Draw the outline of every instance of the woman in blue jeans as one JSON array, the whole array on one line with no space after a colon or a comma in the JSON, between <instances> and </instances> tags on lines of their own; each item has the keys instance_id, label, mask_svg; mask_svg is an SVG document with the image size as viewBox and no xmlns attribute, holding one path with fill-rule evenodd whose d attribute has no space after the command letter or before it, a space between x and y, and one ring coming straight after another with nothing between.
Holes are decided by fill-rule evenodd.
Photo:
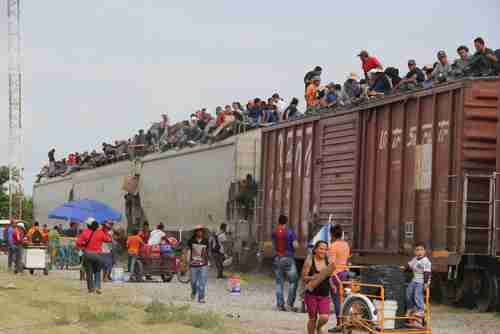
<instances>
[{"instance_id":1,"label":"woman in blue jeans","mask_svg":"<svg viewBox=\"0 0 500 334\"><path fill-rule=\"evenodd\" d=\"M195 300L198 296L198 303L205 303L205 295L208 278L208 261L209 241L205 233L204 227L200 225L195 227L193 237L189 240L188 245L190 252L191 287L191 300Z\"/></svg>"}]
</instances>

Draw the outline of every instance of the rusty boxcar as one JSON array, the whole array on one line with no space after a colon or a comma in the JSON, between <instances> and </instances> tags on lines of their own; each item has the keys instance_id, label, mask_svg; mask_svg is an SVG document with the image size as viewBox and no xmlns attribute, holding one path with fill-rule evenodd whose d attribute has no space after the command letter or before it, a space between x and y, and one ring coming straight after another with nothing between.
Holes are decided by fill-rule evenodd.
<instances>
[{"instance_id":1,"label":"rusty boxcar","mask_svg":"<svg viewBox=\"0 0 500 334\"><path fill-rule=\"evenodd\" d=\"M262 136L262 189L258 231L260 240L268 247L273 227L280 213L289 215L290 225L296 230L301 246L296 256L303 257L306 251L306 245L316 226L331 222L343 225L353 250L352 262L360 264L404 264L413 252L414 244L419 241L426 242L433 265L435 294L447 299L472 301L482 310L492 309L497 303L499 291L498 287L500 246L500 226L496 213L500 198L500 181L495 185L500 157L496 142L500 135L500 125L497 132L497 122L499 110L500 82L498 78L460 80L408 93L389 96L349 110L325 113L265 130Z\"/></svg>"}]
</instances>

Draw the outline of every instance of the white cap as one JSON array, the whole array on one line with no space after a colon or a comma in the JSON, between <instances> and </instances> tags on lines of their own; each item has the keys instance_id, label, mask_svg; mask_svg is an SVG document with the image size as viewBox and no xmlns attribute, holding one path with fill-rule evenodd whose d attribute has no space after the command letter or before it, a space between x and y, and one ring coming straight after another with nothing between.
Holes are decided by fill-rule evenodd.
<instances>
[{"instance_id":1,"label":"white cap","mask_svg":"<svg viewBox=\"0 0 500 334\"><path fill-rule=\"evenodd\" d=\"M91 217L90 217L86 219L85 224L89 227L96 221L95 218Z\"/></svg>"},{"instance_id":2,"label":"white cap","mask_svg":"<svg viewBox=\"0 0 500 334\"><path fill-rule=\"evenodd\" d=\"M21 227L21 228L25 229L25 225L24 224L20 222L20 223L17 224L17 227Z\"/></svg>"}]
</instances>

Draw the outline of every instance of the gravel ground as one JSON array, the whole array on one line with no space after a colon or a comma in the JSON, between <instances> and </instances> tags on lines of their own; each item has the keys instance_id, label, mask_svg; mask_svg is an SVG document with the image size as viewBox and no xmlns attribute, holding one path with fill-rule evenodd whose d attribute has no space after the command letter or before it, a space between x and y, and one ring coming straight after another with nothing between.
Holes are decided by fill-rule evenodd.
<instances>
[{"instance_id":1,"label":"gravel ground","mask_svg":"<svg viewBox=\"0 0 500 334\"><path fill-rule=\"evenodd\" d=\"M231 296L227 290L227 280L216 280L212 271L209 280L207 295L207 303L203 305L190 302L190 285L177 282L175 278L171 283L146 283L108 284L104 289L122 289L124 285L131 290L131 298L135 301L146 303L155 298L163 302L169 302L189 304L196 309L211 309L226 317L233 318L239 317L239 321L252 332L258 334L305 334L305 326L307 319L307 315L298 313L284 312L278 312L275 307L275 298L274 283L269 277L261 275L253 275L243 276L242 292L240 296ZM432 328L434 334L500 334L500 315L492 313L479 313L469 310L438 305L434 305L432 309ZM331 323L332 327L336 321L332 315ZM74 280L77 276L73 273L69 274Z\"/></svg>"},{"instance_id":2,"label":"gravel ground","mask_svg":"<svg viewBox=\"0 0 500 334\"><path fill-rule=\"evenodd\" d=\"M253 275L243 276L241 296L231 296L227 290L227 280L216 280L212 271L209 279L207 295L207 303L203 305L190 302L190 285L177 282L175 278L171 283L132 283L120 284L114 283L106 284L104 289L120 290L127 289L131 302L147 303L155 298L166 303L171 302L175 303L190 304L196 309L211 309L228 318L237 318L251 332L258 334L300 334L305 333L305 324L307 320L307 315L298 313L284 312L278 312L275 308L274 282L265 275ZM432 314L432 328L434 334L500 334L500 315L491 313L479 313L464 309L435 305ZM58 272L50 274L74 280L78 279L78 272ZM334 315L330 323L334 325ZM86 289L83 284L82 290Z\"/></svg>"}]
</instances>

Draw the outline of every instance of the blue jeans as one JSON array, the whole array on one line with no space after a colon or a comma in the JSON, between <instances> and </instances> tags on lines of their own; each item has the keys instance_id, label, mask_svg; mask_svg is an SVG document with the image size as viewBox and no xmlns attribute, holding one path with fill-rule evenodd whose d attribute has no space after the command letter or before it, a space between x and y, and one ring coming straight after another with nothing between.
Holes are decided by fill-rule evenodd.
<instances>
[{"instance_id":1,"label":"blue jeans","mask_svg":"<svg viewBox=\"0 0 500 334\"><path fill-rule=\"evenodd\" d=\"M412 281L409 285L407 289L407 309L410 310L416 308L418 312L423 312L424 310L424 285L421 283L417 283L419 282Z\"/></svg>"},{"instance_id":2,"label":"blue jeans","mask_svg":"<svg viewBox=\"0 0 500 334\"><path fill-rule=\"evenodd\" d=\"M102 253L102 255L105 264L103 269L104 273L109 274L111 274L113 266L113 257L112 253Z\"/></svg>"},{"instance_id":3,"label":"blue jeans","mask_svg":"<svg viewBox=\"0 0 500 334\"><path fill-rule=\"evenodd\" d=\"M90 257L85 256L84 260L85 260L86 273L87 281L87 285L89 292L94 292L96 289L101 290L101 276L102 266L100 262L93 258L88 258Z\"/></svg>"},{"instance_id":4,"label":"blue jeans","mask_svg":"<svg viewBox=\"0 0 500 334\"><path fill-rule=\"evenodd\" d=\"M16 260L16 246L14 245L9 245L7 251L8 249L8 267L9 271L13 266L15 266Z\"/></svg>"},{"instance_id":5,"label":"blue jeans","mask_svg":"<svg viewBox=\"0 0 500 334\"><path fill-rule=\"evenodd\" d=\"M194 296L198 295L198 301L201 301L205 299L205 292L207 284L208 278L208 266L204 266L200 267L191 267L191 295Z\"/></svg>"},{"instance_id":6,"label":"blue jeans","mask_svg":"<svg viewBox=\"0 0 500 334\"><path fill-rule=\"evenodd\" d=\"M138 257L139 256L135 255L129 254L128 256L129 268L129 272L131 276L135 275L135 268Z\"/></svg>"},{"instance_id":7,"label":"blue jeans","mask_svg":"<svg viewBox=\"0 0 500 334\"><path fill-rule=\"evenodd\" d=\"M276 287L277 307L284 307L285 303L284 298L284 291L285 273L287 277L289 282L287 305L293 307L295 302L298 285L298 275L296 266L294 258L290 257L283 257L277 256L273 258L273 270L276 280Z\"/></svg>"}]
</instances>

